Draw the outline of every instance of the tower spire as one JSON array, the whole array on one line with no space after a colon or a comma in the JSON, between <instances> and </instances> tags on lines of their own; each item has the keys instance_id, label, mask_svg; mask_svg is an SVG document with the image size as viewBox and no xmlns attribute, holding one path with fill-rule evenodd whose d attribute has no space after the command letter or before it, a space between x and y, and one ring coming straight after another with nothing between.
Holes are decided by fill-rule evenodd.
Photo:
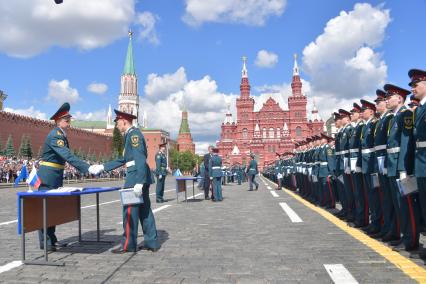
<instances>
[{"instance_id":1,"label":"tower spire","mask_svg":"<svg viewBox=\"0 0 426 284\"><path fill-rule=\"evenodd\" d=\"M136 75L134 64L132 46L132 37L133 33L130 29L128 33L129 38L129 42L127 52L125 64L124 68L123 73L124 74Z\"/></svg>"},{"instance_id":2,"label":"tower spire","mask_svg":"<svg viewBox=\"0 0 426 284\"><path fill-rule=\"evenodd\" d=\"M294 65L293 72L293 76L299 76L299 70L297 60L297 55L295 52L294 57Z\"/></svg>"},{"instance_id":3,"label":"tower spire","mask_svg":"<svg viewBox=\"0 0 426 284\"><path fill-rule=\"evenodd\" d=\"M293 77L291 85L292 91L292 95L298 97L302 96L302 83L300 79L299 72L299 70L297 62L297 54L294 54L294 60Z\"/></svg>"},{"instance_id":4,"label":"tower spire","mask_svg":"<svg viewBox=\"0 0 426 284\"><path fill-rule=\"evenodd\" d=\"M243 63L242 74L242 78L248 78L248 74L246 66L247 57L245 56L242 57Z\"/></svg>"},{"instance_id":5,"label":"tower spire","mask_svg":"<svg viewBox=\"0 0 426 284\"><path fill-rule=\"evenodd\" d=\"M249 84L247 68L246 66L247 58L248 57L244 56L242 58L243 62L242 73L242 77L240 87L240 98L245 99L249 99L250 95L250 84Z\"/></svg>"}]
</instances>

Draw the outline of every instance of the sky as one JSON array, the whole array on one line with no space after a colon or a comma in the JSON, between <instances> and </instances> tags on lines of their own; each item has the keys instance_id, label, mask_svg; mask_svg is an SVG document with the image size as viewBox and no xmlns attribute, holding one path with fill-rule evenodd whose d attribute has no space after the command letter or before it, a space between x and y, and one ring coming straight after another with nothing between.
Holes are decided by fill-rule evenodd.
<instances>
[{"instance_id":1,"label":"sky","mask_svg":"<svg viewBox=\"0 0 426 284\"><path fill-rule=\"evenodd\" d=\"M165 129L175 140L179 128L182 106L189 111L189 122L197 152L202 152L219 138L221 125L228 107L235 115L235 99L239 94L243 55L248 58L247 65L252 95L256 100L256 111L271 96L287 110L287 99L291 92L290 86L295 52L298 58L304 93L308 98L308 112L316 104L322 118L327 119L333 110L349 107L360 98L373 99L376 89L389 82L408 89L408 69L413 68L426 69L424 26L424 15L426 0L360 2L348 0L147 0L66 0L60 5L55 5L53 0L16 0L0 2L0 87L8 96L5 105L6 110L47 120L65 100L71 103L71 112L77 120L105 120L108 106L117 107L121 76L129 40L128 29L133 31L133 52L138 79L141 111L147 112L148 127Z\"/></svg>"}]
</instances>

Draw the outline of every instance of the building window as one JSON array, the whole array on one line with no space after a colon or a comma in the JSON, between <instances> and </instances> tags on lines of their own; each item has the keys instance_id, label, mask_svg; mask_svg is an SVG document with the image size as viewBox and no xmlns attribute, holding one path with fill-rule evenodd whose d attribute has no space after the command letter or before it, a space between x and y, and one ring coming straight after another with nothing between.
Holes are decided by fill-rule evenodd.
<instances>
[{"instance_id":1,"label":"building window","mask_svg":"<svg viewBox=\"0 0 426 284\"><path fill-rule=\"evenodd\" d=\"M266 140L267 136L267 132L266 128L263 128L262 131L262 138L265 138Z\"/></svg>"},{"instance_id":2,"label":"building window","mask_svg":"<svg viewBox=\"0 0 426 284\"><path fill-rule=\"evenodd\" d=\"M274 138L275 134L274 133L274 128L270 127L272 128L269 128L269 138Z\"/></svg>"},{"instance_id":3,"label":"building window","mask_svg":"<svg viewBox=\"0 0 426 284\"><path fill-rule=\"evenodd\" d=\"M277 138L280 138L281 137L280 128L277 128L277 136L276 134Z\"/></svg>"},{"instance_id":4,"label":"building window","mask_svg":"<svg viewBox=\"0 0 426 284\"><path fill-rule=\"evenodd\" d=\"M242 136L245 140L248 136L248 132L247 128L244 128L242 131Z\"/></svg>"},{"instance_id":5,"label":"building window","mask_svg":"<svg viewBox=\"0 0 426 284\"><path fill-rule=\"evenodd\" d=\"M296 134L297 137L301 137L302 135L302 129L299 125L295 130Z\"/></svg>"},{"instance_id":6,"label":"building window","mask_svg":"<svg viewBox=\"0 0 426 284\"><path fill-rule=\"evenodd\" d=\"M270 152L272 152L272 148L271 145L268 145L268 152L272 153Z\"/></svg>"}]
</instances>

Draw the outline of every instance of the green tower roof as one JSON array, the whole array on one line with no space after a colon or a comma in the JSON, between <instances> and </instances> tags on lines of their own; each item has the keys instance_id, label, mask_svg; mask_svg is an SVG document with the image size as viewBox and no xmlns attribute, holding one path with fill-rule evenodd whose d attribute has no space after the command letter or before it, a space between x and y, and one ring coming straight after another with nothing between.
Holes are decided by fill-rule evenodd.
<instances>
[{"instance_id":1,"label":"green tower roof","mask_svg":"<svg viewBox=\"0 0 426 284\"><path fill-rule=\"evenodd\" d=\"M123 73L124 74L136 75L134 64L132 48L132 33L133 32L129 31L129 42L128 47L125 64L124 68Z\"/></svg>"},{"instance_id":2,"label":"green tower roof","mask_svg":"<svg viewBox=\"0 0 426 284\"><path fill-rule=\"evenodd\" d=\"M179 134L186 133L190 133L190 130L188 122L187 112L184 110L182 113L182 118L180 127L179 132Z\"/></svg>"}]
</instances>

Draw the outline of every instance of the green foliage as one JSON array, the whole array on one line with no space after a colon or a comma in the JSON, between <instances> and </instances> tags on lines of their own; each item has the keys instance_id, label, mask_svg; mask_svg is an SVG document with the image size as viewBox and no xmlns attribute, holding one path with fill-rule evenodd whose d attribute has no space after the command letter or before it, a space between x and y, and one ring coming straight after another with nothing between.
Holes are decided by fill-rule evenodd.
<instances>
[{"instance_id":1,"label":"green foliage","mask_svg":"<svg viewBox=\"0 0 426 284\"><path fill-rule=\"evenodd\" d=\"M31 142L31 137L29 136L27 136L26 145L26 153L28 158L31 159L33 156L33 152Z\"/></svg>"},{"instance_id":2,"label":"green foliage","mask_svg":"<svg viewBox=\"0 0 426 284\"><path fill-rule=\"evenodd\" d=\"M15 156L15 150L13 144L13 140L11 135L10 134L7 140L5 151L5 155L8 157L12 157Z\"/></svg>"},{"instance_id":3,"label":"green foliage","mask_svg":"<svg viewBox=\"0 0 426 284\"><path fill-rule=\"evenodd\" d=\"M189 151L181 152L179 152L175 149L173 149L169 151L169 159L170 167L173 169L178 169L178 168L183 172L188 172L192 171L196 164L200 164L202 157L200 159L200 156L196 155Z\"/></svg>"},{"instance_id":4,"label":"green foliage","mask_svg":"<svg viewBox=\"0 0 426 284\"><path fill-rule=\"evenodd\" d=\"M124 144L123 137L117 127L115 127L113 131L112 148L112 158L116 158L122 155Z\"/></svg>"},{"instance_id":5,"label":"green foliage","mask_svg":"<svg viewBox=\"0 0 426 284\"><path fill-rule=\"evenodd\" d=\"M3 152L4 148L3 150L4 147L2 142L2 138L0 135L0 156L3 155L4 155L4 150Z\"/></svg>"},{"instance_id":6,"label":"green foliage","mask_svg":"<svg viewBox=\"0 0 426 284\"><path fill-rule=\"evenodd\" d=\"M26 135L23 135L21 139L21 143L19 149L18 156L22 158L32 159L32 151L30 137Z\"/></svg>"}]
</instances>

